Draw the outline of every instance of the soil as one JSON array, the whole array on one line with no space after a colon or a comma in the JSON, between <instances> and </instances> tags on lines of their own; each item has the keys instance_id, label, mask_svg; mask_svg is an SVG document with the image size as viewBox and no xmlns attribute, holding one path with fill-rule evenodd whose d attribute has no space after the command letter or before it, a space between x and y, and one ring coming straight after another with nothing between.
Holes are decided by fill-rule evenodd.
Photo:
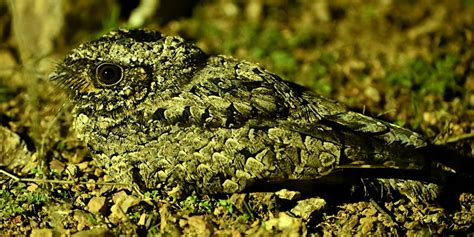
<instances>
[{"instance_id":1,"label":"soil","mask_svg":"<svg viewBox=\"0 0 474 237\"><path fill-rule=\"evenodd\" d=\"M129 235L260 235L264 236L281 235L289 236L310 235L395 235L474 234L474 193L453 194L449 202L417 202L402 196L387 200L369 196L347 200L329 200L318 197L301 197L300 193L283 190L277 193L253 193L216 196L190 196L178 199L171 195L166 196L157 191L141 193L129 187L117 185L95 165L85 145L77 140L71 125L71 105L63 92L46 78L54 66L71 48L118 27L138 27L155 29L193 41L207 53L229 55L258 63L286 79L308 87L316 92L344 103L353 110L407 127L424 135L433 143L448 146L467 156L474 156L474 4L473 0L441 1L414 1L284 0L230 0L169 1L147 8L153 10L150 15L138 11L137 5L127 1L63 1L36 0L32 9L30 2L0 0L0 137L2 141L0 148L0 235L49 235L104 236L124 234ZM133 14L143 21L131 21Z\"/></svg>"}]
</instances>

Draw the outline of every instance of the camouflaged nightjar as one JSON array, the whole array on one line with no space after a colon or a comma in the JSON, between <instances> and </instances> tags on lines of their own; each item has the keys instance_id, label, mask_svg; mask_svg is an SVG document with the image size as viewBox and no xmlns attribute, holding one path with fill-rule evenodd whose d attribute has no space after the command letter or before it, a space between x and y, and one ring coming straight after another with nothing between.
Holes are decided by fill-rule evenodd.
<instances>
[{"instance_id":1,"label":"camouflaged nightjar","mask_svg":"<svg viewBox=\"0 0 474 237\"><path fill-rule=\"evenodd\" d=\"M50 79L58 81L68 92L74 104L74 126L80 139L88 145L97 163L118 182L136 185L142 189L158 189L180 187L183 191L212 194L240 192L258 182L311 180L327 175L338 169L379 167L412 170L422 169L425 164L415 150L426 145L425 140L418 134L398 126L347 110L343 105L320 96L298 85L285 81L255 64L225 56L208 56L194 45L174 36L167 36L155 31L141 30L120 30L109 33L97 40L80 45L70 53L51 75Z\"/></svg>"}]
</instances>

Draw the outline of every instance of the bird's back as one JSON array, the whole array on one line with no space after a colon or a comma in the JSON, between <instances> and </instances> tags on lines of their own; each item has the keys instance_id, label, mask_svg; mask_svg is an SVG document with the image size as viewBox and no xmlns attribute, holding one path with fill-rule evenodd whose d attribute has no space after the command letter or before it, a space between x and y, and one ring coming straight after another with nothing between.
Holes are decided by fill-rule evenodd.
<instances>
[{"instance_id":1,"label":"bird's back","mask_svg":"<svg viewBox=\"0 0 474 237\"><path fill-rule=\"evenodd\" d=\"M146 146L150 147L154 152L143 150L150 155L136 155L145 159L139 163L146 163L149 169L139 169L146 188L153 188L163 181L179 184L204 193L240 192L258 181L315 179L329 174L336 169L371 169L375 168L408 169L418 170L424 168L424 162L414 150L418 147L424 146L426 142L418 134L397 126L357 113L349 111L341 104L315 94L299 86L285 81L254 64L221 56L209 57L207 62L179 92L167 98L162 97L152 102L154 111L149 129L157 131L148 134L156 134Z\"/></svg>"}]
</instances>

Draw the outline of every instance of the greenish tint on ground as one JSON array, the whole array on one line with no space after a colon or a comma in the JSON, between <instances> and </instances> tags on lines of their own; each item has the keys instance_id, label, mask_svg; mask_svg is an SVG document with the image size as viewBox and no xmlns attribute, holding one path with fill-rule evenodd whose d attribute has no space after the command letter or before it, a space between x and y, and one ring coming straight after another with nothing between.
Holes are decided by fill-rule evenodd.
<instances>
[{"instance_id":1,"label":"greenish tint on ground","mask_svg":"<svg viewBox=\"0 0 474 237\"><path fill-rule=\"evenodd\" d=\"M328 201L321 207L303 206L273 193L236 194L228 196L191 196L181 199L165 195L158 190L138 194L129 187L105 184L113 182L92 161L85 145L78 141L71 126L70 105L62 92L46 79L54 64L70 49L117 27L124 26L131 9L112 0L100 1L65 1L58 15L48 10L42 18L45 22L54 15L64 16L51 21L63 26L57 36L51 39L52 51L35 59L25 59L19 38L31 39L34 30L41 25L40 20L34 20L35 27L16 36L11 1L0 3L0 63L0 119L2 144L0 148L1 168L23 178L46 179L52 182L19 181L0 173L0 234L70 234L79 232L85 235L95 234L158 235L263 235L379 235L389 233L396 235L470 234L474 233L474 195L465 193L455 197L457 208L448 210L436 203L413 203L405 198L379 201L362 200L340 203ZM447 1L385 1L313 0L231 1L209 0L199 1L189 17L177 11L178 6L188 6L189 1L181 0L169 6L163 2L155 15L146 20L142 26L185 37L211 54L224 54L259 63L283 78L308 87L321 94L347 104L351 109L414 129L438 144L447 144L462 152L473 155L474 141L474 20L474 0ZM25 20L33 14L25 14ZM312 210L309 214L300 210ZM32 45L37 41L27 40Z\"/></svg>"}]
</instances>

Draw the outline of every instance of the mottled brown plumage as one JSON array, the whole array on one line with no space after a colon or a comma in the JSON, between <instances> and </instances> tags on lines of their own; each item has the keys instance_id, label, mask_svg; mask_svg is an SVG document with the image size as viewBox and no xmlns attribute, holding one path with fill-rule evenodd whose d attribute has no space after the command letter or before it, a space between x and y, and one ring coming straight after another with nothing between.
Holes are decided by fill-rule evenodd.
<instances>
[{"instance_id":1,"label":"mottled brown plumage","mask_svg":"<svg viewBox=\"0 0 474 237\"><path fill-rule=\"evenodd\" d=\"M298 181L314 181L338 171L348 171L348 182L352 182L350 170L358 170L357 178L391 178L395 170L423 172L433 165L422 158L417 149L426 146L426 142L419 134L389 123L347 110L343 105L320 96L298 85L284 81L256 64L224 56L208 56L194 45L179 37L167 36L158 32L142 30L122 30L112 32L99 39L82 45L72 51L57 68L50 78L57 81L67 89L75 105L74 114L74 126L80 139L87 143L96 161L111 176L120 182L137 185L143 189L170 189L177 186L184 191L210 194L241 192L255 184L281 185L288 181L289 188L299 189ZM413 187L414 192L433 197L438 188L419 182L392 180L380 181L390 186ZM388 171L378 173L371 170ZM393 178L404 178L395 174Z\"/></svg>"}]
</instances>

